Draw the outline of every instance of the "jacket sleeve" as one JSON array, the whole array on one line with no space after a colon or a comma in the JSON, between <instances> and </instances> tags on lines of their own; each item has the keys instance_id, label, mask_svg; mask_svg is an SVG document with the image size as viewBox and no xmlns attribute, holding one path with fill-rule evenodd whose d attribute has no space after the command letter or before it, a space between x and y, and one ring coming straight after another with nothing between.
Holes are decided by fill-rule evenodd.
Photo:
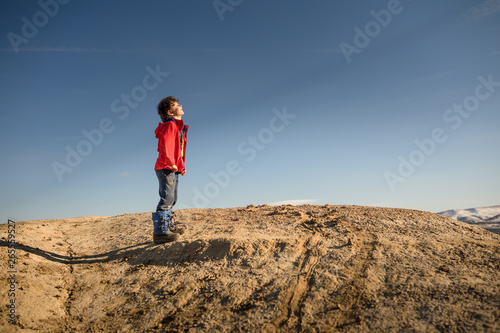
<instances>
[{"instance_id":1,"label":"jacket sleeve","mask_svg":"<svg viewBox=\"0 0 500 333\"><path fill-rule=\"evenodd\" d=\"M175 141L176 137L175 126L171 125L167 126L163 135L164 135L164 150L167 166L171 166L176 165L175 158Z\"/></svg>"}]
</instances>

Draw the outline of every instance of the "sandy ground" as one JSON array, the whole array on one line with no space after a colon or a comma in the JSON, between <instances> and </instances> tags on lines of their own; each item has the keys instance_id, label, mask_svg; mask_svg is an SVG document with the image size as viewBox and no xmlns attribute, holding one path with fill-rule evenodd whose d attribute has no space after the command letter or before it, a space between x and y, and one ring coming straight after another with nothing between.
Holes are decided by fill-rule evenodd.
<instances>
[{"instance_id":1,"label":"sandy ground","mask_svg":"<svg viewBox=\"0 0 500 333\"><path fill-rule=\"evenodd\" d=\"M0 331L5 332L359 332L500 332L500 235L432 213L411 210L350 206L250 206L241 208L177 210L175 219L188 230L178 242L160 245L153 245L151 213L130 214L112 217L91 217L56 220L16 222L16 262L13 268L8 266L7 224L0 225L0 253L3 276L0 282ZM9 324L9 303L14 298L17 324ZM10 284L8 270L15 270L15 284ZM9 289L14 289L15 297L9 296Z\"/></svg>"}]
</instances>

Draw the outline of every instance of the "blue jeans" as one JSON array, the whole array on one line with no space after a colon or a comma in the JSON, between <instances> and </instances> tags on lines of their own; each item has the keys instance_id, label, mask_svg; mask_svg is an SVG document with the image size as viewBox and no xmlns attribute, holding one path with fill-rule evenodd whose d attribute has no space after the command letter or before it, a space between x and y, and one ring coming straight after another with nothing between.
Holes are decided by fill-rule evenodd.
<instances>
[{"instance_id":1,"label":"blue jeans","mask_svg":"<svg viewBox=\"0 0 500 333\"><path fill-rule=\"evenodd\" d=\"M177 173L171 170L167 169L162 169L160 170L155 170L159 183L159 190L160 200L157 206L156 211L166 211L172 208L175 204L177 200L178 177Z\"/></svg>"}]
</instances>

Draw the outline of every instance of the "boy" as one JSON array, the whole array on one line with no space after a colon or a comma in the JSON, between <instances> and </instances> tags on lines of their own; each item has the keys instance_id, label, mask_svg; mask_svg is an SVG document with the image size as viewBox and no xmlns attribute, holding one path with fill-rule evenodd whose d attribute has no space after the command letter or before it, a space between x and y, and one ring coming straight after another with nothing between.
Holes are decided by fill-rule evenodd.
<instances>
[{"instance_id":1,"label":"boy","mask_svg":"<svg viewBox=\"0 0 500 333\"><path fill-rule=\"evenodd\" d=\"M158 138L158 149L159 155L155 165L155 170L159 183L159 190L160 200L156 208L156 212L152 214L154 227L153 239L155 244L170 242L177 240L184 231L184 229L174 225L172 219L172 208L175 204L177 200L178 174L185 175L185 162L186 142L188 127L181 118L184 114L182 107L174 97L170 96L161 100L157 107L158 114L160 115L162 121L155 130L156 138Z\"/></svg>"}]
</instances>

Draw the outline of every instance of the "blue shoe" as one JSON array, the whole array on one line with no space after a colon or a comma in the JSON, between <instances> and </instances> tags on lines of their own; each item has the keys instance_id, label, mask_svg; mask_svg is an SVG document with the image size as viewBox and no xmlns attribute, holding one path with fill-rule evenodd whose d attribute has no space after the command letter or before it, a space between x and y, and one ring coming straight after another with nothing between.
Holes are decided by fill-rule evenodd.
<instances>
[{"instance_id":1,"label":"blue shoe","mask_svg":"<svg viewBox=\"0 0 500 333\"><path fill-rule=\"evenodd\" d=\"M158 212L152 213L152 217L154 226L153 240L155 244L159 244L176 241L179 237L179 235L174 233L168 229L171 219L171 212L165 211L160 211Z\"/></svg>"},{"instance_id":2,"label":"blue shoe","mask_svg":"<svg viewBox=\"0 0 500 333\"><path fill-rule=\"evenodd\" d=\"M170 232L176 233L180 235L184 234L185 230L186 229L175 225L174 224L173 218L174 216L174 212L170 210L170 220L168 224L168 228Z\"/></svg>"},{"instance_id":3,"label":"blue shoe","mask_svg":"<svg viewBox=\"0 0 500 333\"><path fill-rule=\"evenodd\" d=\"M153 219L155 231L155 234L162 235L170 231L174 233L181 234L185 233L185 229L181 227L174 226L173 219L173 214L172 209L165 211L159 211L153 214Z\"/></svg>"},{"instance_id":4,"label":"blue shoe","mask_svg":"<svg viewBox=\"0 0 500 333\"><path fill-rule=\"evenodd\" d=\"M166 234L168 230L167 222L166 221L163 212L154 212L156 213L152 213L152 216L154 228L154 234L160 236Z\"/></svg>"}]
</instances>

